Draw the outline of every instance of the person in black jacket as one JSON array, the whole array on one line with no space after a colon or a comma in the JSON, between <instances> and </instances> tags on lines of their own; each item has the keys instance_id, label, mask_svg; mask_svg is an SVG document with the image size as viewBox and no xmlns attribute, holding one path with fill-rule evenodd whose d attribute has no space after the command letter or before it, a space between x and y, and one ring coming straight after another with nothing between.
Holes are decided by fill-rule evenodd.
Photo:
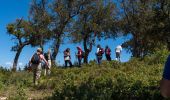
<instances>
[{"instance_id":1,"label":"person in black jacket","mask_svg":"<svg viewBox=\"0 0 170 100\"><path fill-rule=\"evenodd\" d=\"M107 45L105 49L105 54L107 61L111 61L111 50Z\"/></svg>"}]
</instances>

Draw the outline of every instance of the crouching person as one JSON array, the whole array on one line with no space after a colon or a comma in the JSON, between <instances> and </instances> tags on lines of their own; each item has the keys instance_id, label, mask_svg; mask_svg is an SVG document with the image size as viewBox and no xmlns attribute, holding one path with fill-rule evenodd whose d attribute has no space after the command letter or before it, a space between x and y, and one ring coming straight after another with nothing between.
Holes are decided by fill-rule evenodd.
<instances>
[{"instance_id":1,"label":"crouching person","mask_svg":"<svg viewBox=\"0 0 170 100\"><path fill-rule=\"evenodd\" d=\"M44 61L48 66L48 63L45 59L42 53L42 49L40 48L38 48L36 53L32 56L29 62L30 66L32 67L33 75L33 81L34 85L38 85L39 80L41 75L41 62Z\"/></svg>"}]
</instances>

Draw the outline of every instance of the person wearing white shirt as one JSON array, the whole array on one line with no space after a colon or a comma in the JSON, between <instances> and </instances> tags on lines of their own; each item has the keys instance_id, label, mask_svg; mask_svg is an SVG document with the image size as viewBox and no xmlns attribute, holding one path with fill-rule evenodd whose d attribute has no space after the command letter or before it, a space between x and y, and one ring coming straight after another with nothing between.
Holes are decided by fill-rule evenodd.
<instances>
[{"instance_id":1,"label":"person wearing white shirt","mask_svg":"<svg viewBox=\"0 0 170 100\"><path fill-rule=\"evenodd\" d=\"M119 61L120 61L120 57L122 50L122 46L120 45L118 45L115 50L116 56L116 60Z\"/></svg>"}]
</instances>

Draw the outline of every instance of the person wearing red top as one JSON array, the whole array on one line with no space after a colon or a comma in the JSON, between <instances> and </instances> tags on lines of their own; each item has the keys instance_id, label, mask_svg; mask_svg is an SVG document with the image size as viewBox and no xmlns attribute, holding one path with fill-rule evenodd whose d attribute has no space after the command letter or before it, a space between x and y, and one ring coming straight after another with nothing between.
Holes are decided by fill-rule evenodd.
<instances>
[{"instance_id":1,"label":"person wearing red top","mask_svg":"<svg viewBox=\"0 0 170 100\"><path fill-rule=\"evenodd\" d=\"M83 57L83 50L81 49L82 48L78 46L77 49L78 50L77 55L79 67L81 66L81 62Z\"/></svg>"},{"instance_id":2,"label":"person wearing red top","mask_svg":"<svg viewBox=\"0 0 170 100\"><path fill-rule=\"evenodd\" d=\"M107 45L105 49L105 54L107 61L111 61L111 50Z\"/></svg>"}]
</instances>

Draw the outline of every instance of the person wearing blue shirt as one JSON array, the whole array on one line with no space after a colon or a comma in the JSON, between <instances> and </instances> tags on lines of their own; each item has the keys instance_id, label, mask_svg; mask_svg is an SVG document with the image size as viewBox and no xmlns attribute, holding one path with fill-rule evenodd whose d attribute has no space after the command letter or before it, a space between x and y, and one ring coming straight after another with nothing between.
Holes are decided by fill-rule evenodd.
<instances>
[{"instance_id":1,"label":"person wearing blue shirt","mask_svg":"<svg viewBox=\"0 0 170 100\"><path fill-rule=\"evenodd\" d=\"M170 55L169 55L165 64L162 78L160 85L160 91L162 96L166 98L169 98L170 96ZM168 43L168 48L170 48L170 43ZM170 49L169 50L170 52Z\"/></svg>"}]
</instances>

